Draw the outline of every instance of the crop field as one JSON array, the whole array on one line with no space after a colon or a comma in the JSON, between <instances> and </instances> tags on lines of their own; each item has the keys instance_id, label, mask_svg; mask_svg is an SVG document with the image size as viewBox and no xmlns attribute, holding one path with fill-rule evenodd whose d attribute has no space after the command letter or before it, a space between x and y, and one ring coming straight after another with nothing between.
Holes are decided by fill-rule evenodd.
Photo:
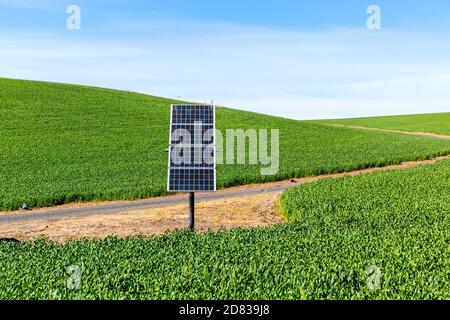
<instances>
[{"instance_id":1,"label":"crop field","mask_svg":"<svg viewBox=\"0 0 450 320\"><path fill-rule=\"evenodd\" d=\"M450 160L445 160L432 165L322 181L302 186L284 193L280 201L289 223L262 229L240 229L202 234L178 232L158 237L76 241L58 244L42 240L25 243L0 242L0 296L5 299L254 299L450 299ZM78 266L81 276L78 289L67 289L68 266ZM373 269L378 268L380 277L375 288L367 285Z\"/></svg>"},{"instance_id":2,"label":"crop field","mask_svg":"<svg viewBox=\"0 0 450 320\"><path fill-rule=\"evenodd\" d=\"M417 132L436 133L434 134L450 135L450 113L436 113L432 114L423 114L415 115L393 116L360 118L344 119L312 121L314 123L321 123L334 124L358 126L394 130Z\"/></svg>"},{"instance_id":3,"label":"crop field","mask_svg":"<svg viewBox=\"0 0 450 320\"><path fill-rule=\"evenodd\" d=\"M27 81L0 79L0 210L13 210L26 203L33 207L42 207L72 202L133 199L164 195L166 188L167 149L169 124L169 105L175 101L134 93L88 87ZM280 169L277 175L261 177L259 165L227 165L218 167L218 188L223 187L328 173L333 173L397 163L408 160L424 159L440 155L450 154L450 141L388 133L329 127L314 123L295 121L225 108L217 108L217 124L219 129L280 129Z\"/></svg>"}]
</instances>

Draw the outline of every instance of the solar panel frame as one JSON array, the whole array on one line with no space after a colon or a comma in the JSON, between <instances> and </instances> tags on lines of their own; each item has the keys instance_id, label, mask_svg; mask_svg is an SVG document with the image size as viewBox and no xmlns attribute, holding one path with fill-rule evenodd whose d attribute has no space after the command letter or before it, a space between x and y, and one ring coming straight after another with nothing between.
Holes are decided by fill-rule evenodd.
<instances>
[{"instance_id":1,"label":"solar panel frame","mask_svg":"<svg viewBox=\"0 0 450 320\"><path fill-rule=\"evenodd\" d=\"M212 192L216 191L217 180L216 177L216 137L215 132L216 128L215 109L216 109L214 105L200 104L172 104L170 110L170 126L169 143L168 162L167 185L167 192ZM213 166L197 167L182 166L172 165L171 153L174 146L173 137L174 126L188 126L195 125L194 122L189 123L189 122L180 123L174 122L174 108L184 108L182 107L191 108L199 108L203 107L211 109L211 115L204 116L202 120L210 120L210 122L202 122L202 136L204 132L203 127L207 126L212 127L213 133L212 143L202 143L198 145L192 143L192 139L190 146L194 148L201 147L203 148L208 147L212 148L213 156ZM186 180L176 182L172 178L174 173L171 178L171 172L175 172L177 170L191 170L190 174L198 174L204 177L206 176L205 172L212 171L213 179L213 185L206 185L201 181L196 181L193 183L179 183L182 182L186 182ZM184 115L184 119L189 120L190 115L188 116ZM192 122L195 115L190 118ZM183 114L181 118L183 121ZM179 120L179 116L176 120Z\"/></svg>"}]
</instances>

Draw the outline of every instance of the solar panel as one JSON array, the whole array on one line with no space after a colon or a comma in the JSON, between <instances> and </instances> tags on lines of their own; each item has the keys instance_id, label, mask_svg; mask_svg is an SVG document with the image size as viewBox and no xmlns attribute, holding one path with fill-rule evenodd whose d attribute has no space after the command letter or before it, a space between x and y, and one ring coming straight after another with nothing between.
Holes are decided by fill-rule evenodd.
<instances>
[{"instance_id":1,"label":"solar panel","mask_svg":"<svg viewBox=\"0 0 450 320\"><path fill-rule=\"evenodd\" d=\"M168 181L167 190L175 192L216 191L216 186L215 135L215 110L214 106L208 105L171 105L171 112L168 169Z\"/></svg>"}]
</instances>

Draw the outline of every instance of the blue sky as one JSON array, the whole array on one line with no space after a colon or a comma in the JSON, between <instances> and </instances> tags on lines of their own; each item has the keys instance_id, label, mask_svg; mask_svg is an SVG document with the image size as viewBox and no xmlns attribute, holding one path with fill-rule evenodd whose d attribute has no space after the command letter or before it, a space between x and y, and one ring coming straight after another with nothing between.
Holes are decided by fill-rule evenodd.
<instances>
[{"instance_id":1,"label":"blue sky","mask_svg":"<svg viewBox=\"0 0 450 320\"><path fill-rule=\"evenodd\" d=\"M145 1L91 0L87 1L37 0L0 0L0 77L20 78L95 85L201 102L214 100L217 104L299 119L327 118L450 111L450 0L410 1L319 0L313 1L234 1L177 0ZM73 3L81 8L81 30L66 29L66 8ZM382 30L367 30L367 7L373 4L381 8Z\"/></svg>"}]
</instances>

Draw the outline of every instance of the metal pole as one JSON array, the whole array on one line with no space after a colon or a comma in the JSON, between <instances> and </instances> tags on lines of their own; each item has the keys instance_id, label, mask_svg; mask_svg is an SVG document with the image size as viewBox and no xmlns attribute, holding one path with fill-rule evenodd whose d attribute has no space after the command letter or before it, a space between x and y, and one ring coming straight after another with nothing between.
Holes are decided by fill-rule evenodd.
<instances>
[{"instance_id":1,"label":"metal pole","mask_svg":"<svg viewBox=\"0 0 450 320\"><path fill-rule=\"evenodd\" d=\"M195 227L195 196L193 192L192 191L189 195L189 230L193 231Z\"/></svg>"}]
</instances>

